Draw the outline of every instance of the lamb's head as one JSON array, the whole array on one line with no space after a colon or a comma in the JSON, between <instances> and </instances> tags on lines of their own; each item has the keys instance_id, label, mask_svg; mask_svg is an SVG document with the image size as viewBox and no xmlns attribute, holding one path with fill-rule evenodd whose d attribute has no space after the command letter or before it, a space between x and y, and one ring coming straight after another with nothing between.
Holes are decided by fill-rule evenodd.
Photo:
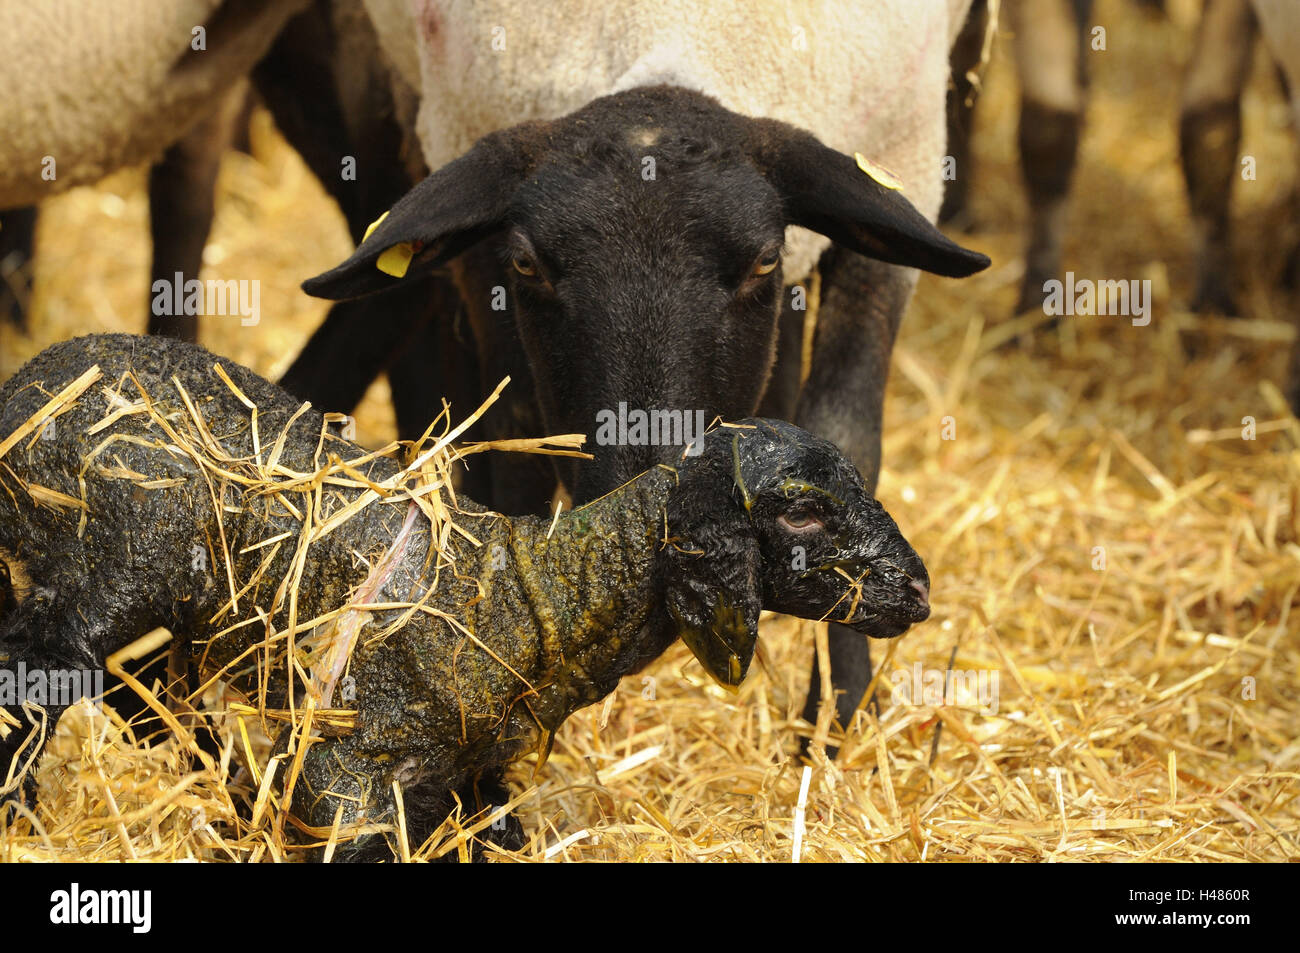
<instances>
[{"instance_id":1,"label":"lamb's head","mask_svg":"<svg viewBox=\"0 0 1300 953\"><path fill-rule=\"evenodd\" d=\"M303 284L308 293L338 299L384 290L401 280L382 270L394 256L409 280L485 239L496 244L499 278L525 348L548 432L596 432L604 416L620 407L739 418L755 411L772 366L783 287L782 252L787 226L804 226L866 256L956 277L985 268L989 259L948 241L905 197L862 171L854 160L788 124L736 114L703 94L674 86L636 88L593 101L573 114L551 121L526 123L488 135L463 156L434 173L399 202L344 264ZM597 444L592 462L568 461L564 478L577 503L602 495L656 463L669 463L675 449L658 440L624 440L613 446Z\"/></svg>"},{"instance_id":2,"label":"lamb's head","mask_svg":"<svg viewBox=\"0 0 1300 953\"><path fill-rule=\"evenodd\" d=\"M706 435L701 453L681 459L678 486L669 499L663 560L665 602L669 613L696 657L718 682L734 689L744 677L756 645L758 613L764 608L805 618L835 620L876 638L895 637L929 616L929 578L923 563L880 504L867 493L860 473L834 445L790 424L775 420L752 419L715 430Z\"/></svg>"}]
</instances>

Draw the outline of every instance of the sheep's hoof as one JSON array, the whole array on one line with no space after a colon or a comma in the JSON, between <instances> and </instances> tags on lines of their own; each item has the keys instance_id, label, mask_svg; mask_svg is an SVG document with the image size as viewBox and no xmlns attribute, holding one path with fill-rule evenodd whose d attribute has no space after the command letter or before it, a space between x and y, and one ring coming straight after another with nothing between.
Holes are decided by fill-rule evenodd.
<instances>
[{"instance_id":1,"label":"sheep's hoof","mask_svg":"<svg viewBox=\"0 0 1300 953\"><path fill-rule=\"evenodd\" d=\"M1217 314L1229 317L1236 317L1239 313L1238 305L1232 292L1227 283L1215 276L1205 276L1200 282L1190 305L1190 311L1202 314Z\"/></svg>"},{"instance_id":2,"label":"sheep's hoof","mask_svg":"<svg viewBox=\"0 0 1300 953\"><path fill-rule=\"evenodd\" d=\"M1035 269L1027 271L1022 282L1014 314L1018 316L1035 311L1042 311L1049 292L1044 290L1044 284L1054 276L1046 270L1041 272Z\"/></svg>"},{"instance_id":3,"label":"sheep's hoof","mask_svg":"<svg viewBox=\"0 0 1300 953\"><path fill-rule=\"evenodd\" d=\"M37 799L37 786L34 767L14 781L14 789L5 791L0 796L0 817L5 825L13 823L19 813L19 807L25 807L29 810L35 810ZM0 741L0 784L5 780L13 753Z\"/></svg>"}]
</instances>

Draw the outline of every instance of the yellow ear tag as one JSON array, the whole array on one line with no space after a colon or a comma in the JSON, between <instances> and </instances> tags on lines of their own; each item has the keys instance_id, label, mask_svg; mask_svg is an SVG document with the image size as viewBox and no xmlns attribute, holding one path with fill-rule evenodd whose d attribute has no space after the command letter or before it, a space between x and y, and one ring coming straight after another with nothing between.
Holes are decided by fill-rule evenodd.
<instances>
[{"instance_id":1,"label":"yellow ear tag","mask_svg":"<svg viewBox=\"0 0 1300 953\"><path fill-rule=\"evenodd\" d=\"M400 243L384 251L376 261L376 266L380 271L392 276L400 278L404 276L415 253L415 249L412 243Z\"/></svg>"},{"instance_id":2,"label":"yellow ear tag","mask_svg":"<svg viewBox=\"0 0 1300 953\"><path fill-rule=\"evenodd\" d=\"M394 277L404 277L416 250L414 243L406 242L392 246L380 254L376 262L377 269L384 273ZM363 242L368 239L378 226L385 220L389 213L387 211L368 226L363 237Z\"/></svg>"},{"instance_id":3,"label":"yellow ear tag","mask_svg":"<svg viewBox=\"0 0 1300 953\"><path fill-rule=\"evenodd\" d=\"M891 190L903 190L903 182L898 176L882 166L871 161L858 151L855 155L856 163L860 170L864 172L880 185Z\"/></svg>"},{"instance_id":4,"label":"yellow ear tag","mask_svg":"<svg viewBox=\"0 0 1300 953\"><path fill-rule=\"evenodd\" d=\"M389 211L385 211L382 215L368 226L363 237L363 241L368 240L371 235L382 222L387 218Z\"/></svg>"}]
</instances>

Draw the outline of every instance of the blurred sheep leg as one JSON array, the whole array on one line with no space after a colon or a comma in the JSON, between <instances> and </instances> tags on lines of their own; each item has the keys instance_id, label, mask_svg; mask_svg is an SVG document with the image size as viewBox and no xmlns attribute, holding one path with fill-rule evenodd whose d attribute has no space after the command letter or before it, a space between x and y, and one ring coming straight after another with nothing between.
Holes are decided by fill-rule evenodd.
<instances>
[{"instance_id":1,"label":"blurred sheep leg","mask_svg":"<svg viewBox=\"0 0 1300 953\"><path fill-rule=\"evenodd\" d=\"M880 470L883 403L893 345L901 320L916 283L918 272L873 260L833 245L819 261L822 283L811 375L801 394L794 423L838 445L862 472L868 493L874 494ZM869 641L862 634L834 622L827 624L832 685L835 693L836 724L848 730L872 676ZM819 666L814 652L813 674L803 713L804 719L815 725L822 696ZM838 748L828 745L827 755L834 758Z\"/></svg>"},{"instance_id":2,"label":"blurred sheep leg","mask_svg":"<svg viewBox=\"0 0 1300 953\"><path fill-rule=\"evenodd\" d=\"M1239 310L1233 292L1229 213L1231 186L1236 173L1241 129L1240 98L1250 70L1256 25L1249 0L1206 0L1183 86L1180 122L1180 150L1195 235L1197 271L1197 285L1190 308L1195 311L1234 315Z\"/></svg>"},{"instance_id":3,"label":"blurred sheep leg","mask_svg":"<svg viewBox=\"0 0 1300 953\"><path fill-rule=\"evenodd\" d=\"M1018 137L1022 169L1028 192L1031 222L1024 277L1016 309L1019 313L1040 308L1045 297L1044 282L1061 276L1062 249L1066 233L1068 196L1076 159L1086 98L1086 78L1083 62L1084 28L1091 11L1091 0L1011 0L1006 6L1014 36L1013 49L1022 90L1022 103Z\"/></svg>"},{"instance_id":4,"label":"blurred sheep leg","mask_svg":"<svg viewBox=\"0 0 1300 953\"><path fill-rule=\"evenodd\" d=\"M32 286L32 262L37 211L36 207L30 206L0 211L0 320L8 320L21 330L27 329L26 318Z\"/></svg>"},{"instance_id":5,"label":"blurred sheep leg","mask_svg":"<svg viewBox=\"0 0 1300 953\"><path fill-rule=\"evenodd\" d=\"M1284 84L1292 109L1294 129L1300 135L1300 5L1291 0L1255 0L1254 5L1263 36L1284 77ZM1293 412L1300 416L1300 336L1293 345L1286 387L1286 393ZM1286 279L1294 303L1296 294L1300 292L1300 247L1291 248ZM1300 317L1293 310L1293 318Z\"/></svg>"},{"instance_id":6,"label":"blurred sheep leg","mask_svg":"<svg viewBox=\"0 0 1300 953\"><path fill-rule=\"evenodd\" d=\"M974 0L965 23L954 44L950 56L951 78L947 98L947 153L954 161L954 178L947 182L939 217L940 223L964 226L969 224L968 200L971 170L971 140L975 119L975 86L970 77L971 72L979 67L990 14L987 0Z\"/></svg>"},{"instance_id":7,"label":"blurred sheep leg","mask_svg":"<svg viewBox=\"0 0 1300 953\"><path fill-rule=\"evenodd\" d=\"M221 158L247 123L249 108L247 84L241 82L224 96L210 115L198 122L190 132L170 146L150 170L148 186L152 251L150 303L154 300L154 285L161 280L170 288L174 282L198 279L214 213L214 194ZM158 314L151 307L147 322L148 332L190 341L197 341L198 316Z\"/></svg>"}]
</instances>

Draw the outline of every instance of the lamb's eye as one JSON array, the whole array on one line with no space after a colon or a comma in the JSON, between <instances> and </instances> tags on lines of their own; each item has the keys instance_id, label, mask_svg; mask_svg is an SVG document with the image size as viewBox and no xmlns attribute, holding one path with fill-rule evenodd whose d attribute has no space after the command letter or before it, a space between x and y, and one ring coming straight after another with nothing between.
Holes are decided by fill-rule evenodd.
<instances>
[{"instance_id":1,"label":"lamb's eye","mask_svg":"<svg viewBox=\"0 0 1300 953\"><path fill-rule=\"evenodd\" d=\"M756 262L753 272L754 276L763 276L772 273L780 263L780 253L775 251L764 255Z\"/></svg>"},{"instance_id":2,"label":"lamb's eye","mask_svg":"<svg viewBox=\"0 0 1300 953\"><path fill-rule=\"evenodd\" d=\"M536 266L532 260L524 256L518 255L512 256L512 264L515 270L520 274L524 276L531 277L536 276L537 272Z\"/></svg>"},{"instance_id":3,"label":"lamb's eye","mask_svg":"<svg viewBox=\"0 0 1300 953\"><path fill-rule=\"evenodd\" d=\"M794 510L778 516L778 523L789 532L801 534L815 532L824 528L823 522L810 512L801 510Z\"/></svg>"}]
</instances>

